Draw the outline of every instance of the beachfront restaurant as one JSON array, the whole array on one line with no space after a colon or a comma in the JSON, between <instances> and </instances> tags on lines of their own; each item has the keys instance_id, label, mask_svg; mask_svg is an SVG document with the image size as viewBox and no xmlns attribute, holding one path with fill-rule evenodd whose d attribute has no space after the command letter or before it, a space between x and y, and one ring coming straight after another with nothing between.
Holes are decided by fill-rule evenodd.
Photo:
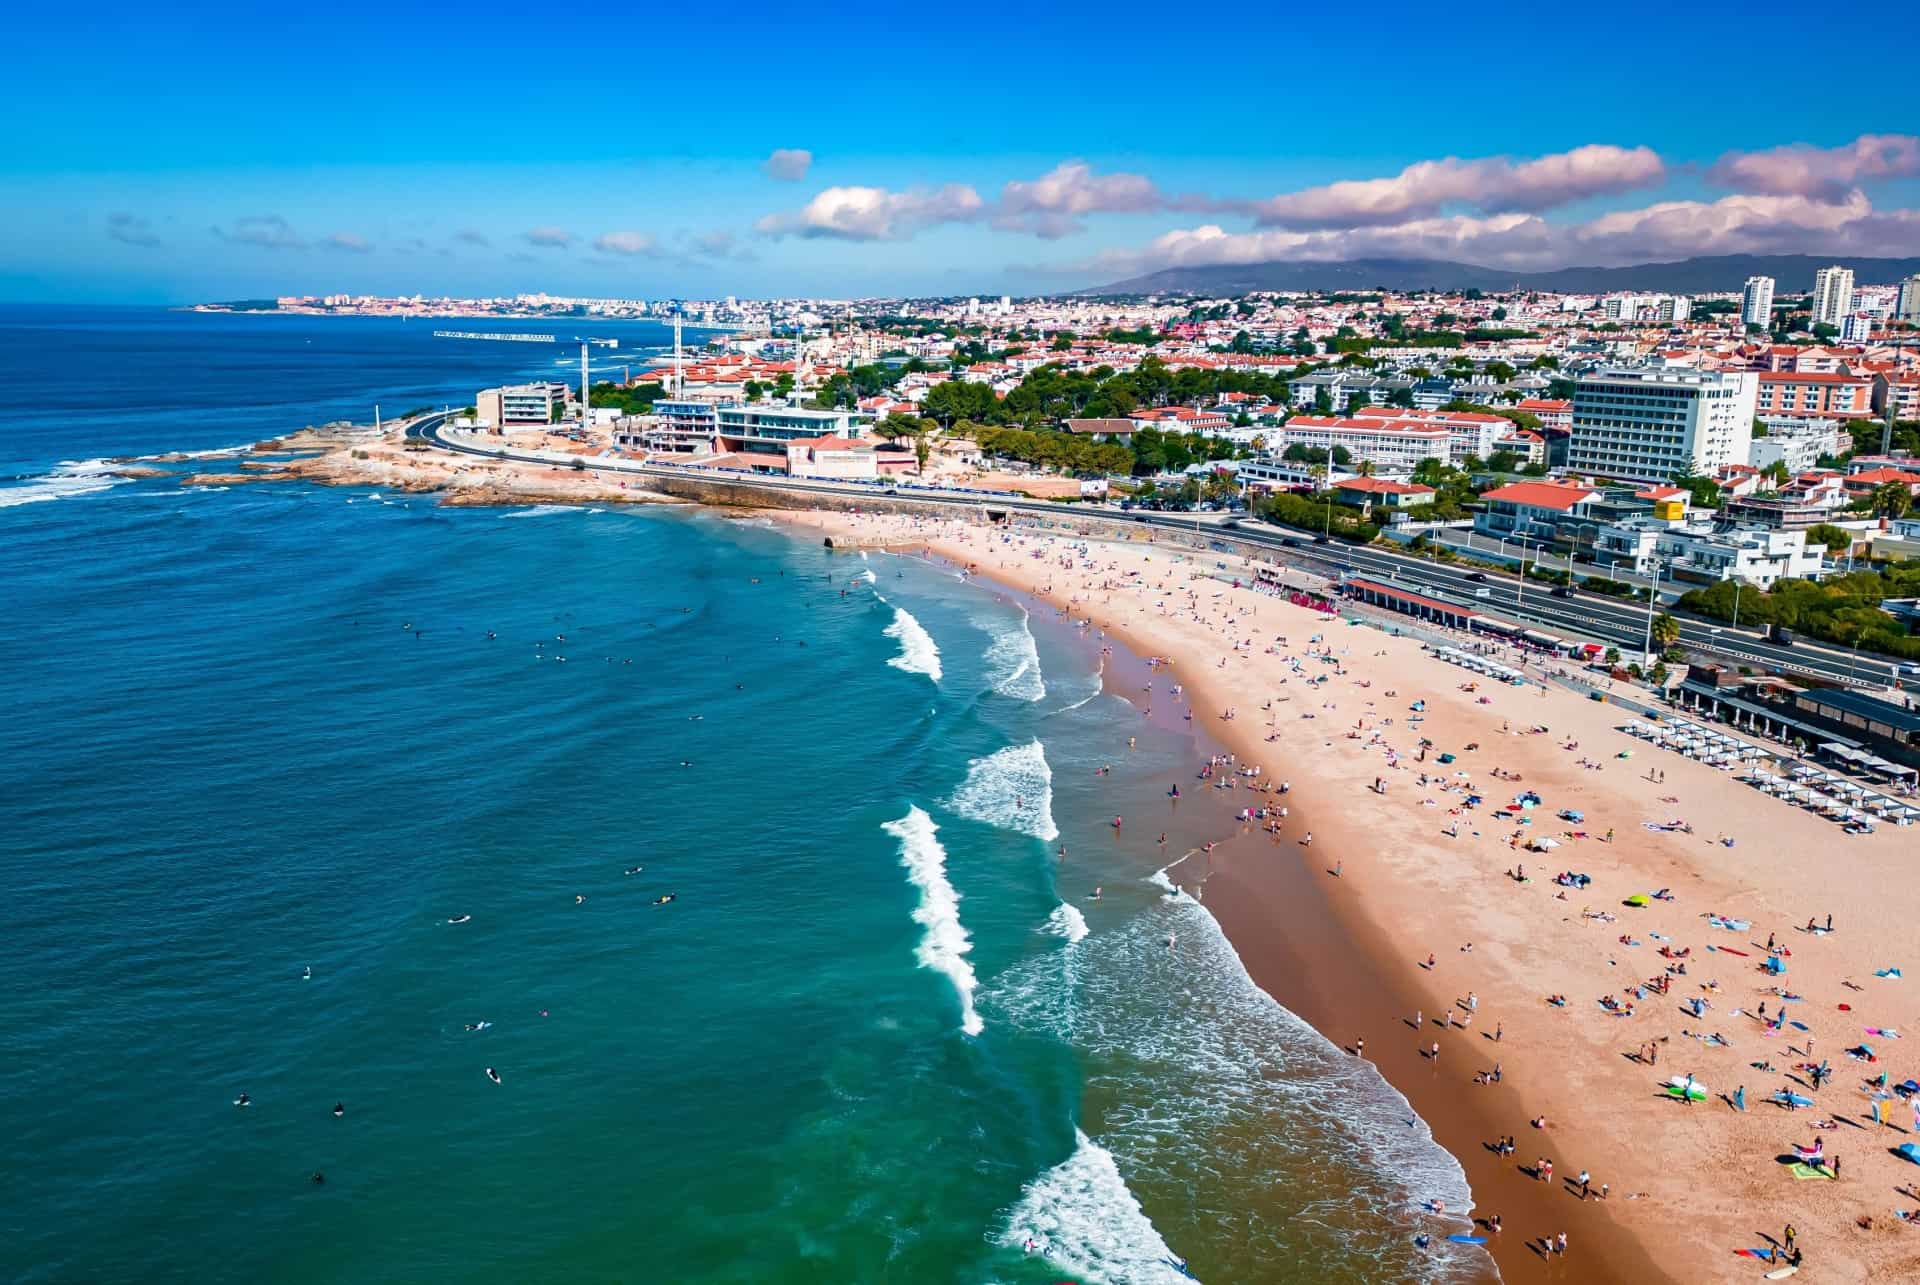
<instances>
[{"instance_id":1,"label":"beachfront restaurant","mask_svg":"<svg viewBox=\"0 0 1920 1285\"><path fill-rule=\"evenodd\" d=\"M1447 603L1436 598L1360 577L1346 579L1343 586L1349 597L1368 604L1387 608L1452 628L1466 629L1477 614L1472 609Z\"/></svg>"}]
</instances>

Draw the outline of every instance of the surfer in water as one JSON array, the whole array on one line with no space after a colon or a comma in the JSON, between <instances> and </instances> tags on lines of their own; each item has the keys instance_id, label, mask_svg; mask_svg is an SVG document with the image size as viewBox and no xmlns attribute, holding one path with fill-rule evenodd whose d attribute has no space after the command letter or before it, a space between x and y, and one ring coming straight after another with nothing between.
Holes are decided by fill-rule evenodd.
<instances>
[{"instance_id":1,"label":"surfer in water","mask_svg":"<svg viewBox=\"0 0 1920 1285\"><path fill-rule=\"evenodd\" d=\"M670 903L677 899L677 894L662 894L654 900L653 904L657 906Z\"/></svg>"},{"instance_id":2,"label":"surfer in water","mask_svg":"<svg viewBox=\"0 0 1920 1285\"><path fill-rule=\"evenodd\" d=\"M340 1118L344 1116L345 1112L344 1104L337 1101L332 1110L333 1118Z\"/></svg>"},{"instance_id":3,"label":"surfer in water","mask_svg":"<svg viewBox=\"0 0 1920 1285\"><path fill-rule=\"evenodd\" d=\"M635 875L642 872L643 866L636 865L636 866L626 869L624 873L629 876Z\"/></svg>"},{"instance_id":4,"label":"surfer in water","mask_svg":"<svg viewBox=\"0 0 1920 1285\"><path fill-rule=\"evenodd\" d=\"M464 914L449 918L447 922L451 925L465 924L471 920L471 914Z\"/></svg>"},{"instance_id":5,"label":"surfer in water","mask_svg":"<svg viewBox=\"0 0 1920 1285\"><path fill-rule=\"evenodd\" d=\"M234 1106L241 1108L247 1107L251 1105L250 1095L242 1091L234 1101Z\"/></svg>"},{"instance_id":6,"label":"surfer in water","mask_svg":"<svg viewBox=\"0 0 1920 1285\"><path fill-rule=\"evenodd\" d=\"M310 966L306 966L303 971L303 980L312 980L312 970Z\"/></svg>"},{"instance_id":7,"label":"surfer in water","mask_svg":"<svg viewBox=\"0 0 1920 1285\"><path fill-rule=\"evenodd\" d=\"M485 1073L488 1079L497 1085L503 1084L501 1078L497 1072L493 1067L490 1066L485 1069Z\"/></svg>"}]
</instances>

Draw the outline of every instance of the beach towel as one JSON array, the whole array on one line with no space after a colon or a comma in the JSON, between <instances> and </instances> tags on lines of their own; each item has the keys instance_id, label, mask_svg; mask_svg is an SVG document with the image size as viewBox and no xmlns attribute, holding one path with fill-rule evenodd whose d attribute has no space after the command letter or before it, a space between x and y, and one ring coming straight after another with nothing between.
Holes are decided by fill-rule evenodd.
<instances>
[{"instance_id":1,"label":"beach towel","mask_svg":"<svg viewBox=\"0 0 1920 1285\"><path fill-rule=\"evenodd\" d=\"M1884 1126L1892 1123L1892 1103L1890 1099L1881 1098L1874 1101L1871 1105L1871 1111L1872 1117L1875 1122Z\"/></svg>"},{"instance_id":2,"label":"beach towel","mask_svg":"<svg viewBox=\"0 0 1920 1285\"><path fill-rule=\"evenodd\" d=\"M1800 1181L1825 1179L1830 1181L1834 1176L1822 1167L1816 1167L1803 1162L1797 1162L1790 1167L1790 1171L1795 1179Z\"/></svg>"},{"instance_id":3,"label":"beach towel","mask_svg":"<svg viewBox=\"0 0 1920 1285\"><path fill-rule=\"evenodd\" d=\"M1865 1027L1865 1033L1872 1036L1895 1039L1900 1038L1899 1034L1896 1030L1889 1028Z\"/></svg>"}]
</instances>

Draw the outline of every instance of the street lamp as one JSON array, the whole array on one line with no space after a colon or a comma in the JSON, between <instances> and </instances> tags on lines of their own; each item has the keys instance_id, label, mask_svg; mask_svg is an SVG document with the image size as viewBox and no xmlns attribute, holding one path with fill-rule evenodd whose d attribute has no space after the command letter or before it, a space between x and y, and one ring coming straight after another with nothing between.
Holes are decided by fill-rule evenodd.
<instances>
[{"instance_id":1,"label":"street lamp","mask_svg":"<svg viewBox=\"0 0 1920 1285\"><path fill-rule=\"evenodd\" d=\"M1645 625L1645 634L1643 644L1643 656L1651 656L1651 632L1654 616L1660 568L1656 553L1653 561L1652 580L1648 588L1648 606Z\"/></svg>"},{"instance_id":2,"label":"street lamp","mask_svg":"<svg viewBox=\"0 0 1920 1285\"><path fill-rule=\"evenodd\" d=\"M1736 586L1731 627L1737 630L1740 597L1744 582L1739 576L1734 577Z\"/></svg>"}]
</instances>

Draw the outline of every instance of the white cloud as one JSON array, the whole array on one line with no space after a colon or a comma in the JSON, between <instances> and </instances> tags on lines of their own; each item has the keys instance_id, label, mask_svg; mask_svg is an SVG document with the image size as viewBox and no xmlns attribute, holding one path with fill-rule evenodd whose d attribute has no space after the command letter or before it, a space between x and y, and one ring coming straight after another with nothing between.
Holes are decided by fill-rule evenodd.
<instances>
[{"instance_id":1,"label":"white cloud","mask_svg":"<svg viewBox=\"0 0 1920 1285\"><path fill-rule=\"evenodd\" d=\"M763 163L762 169L770 177L779 181L797 182L805 178L813 163L813 154L808 149L775 149Z\"/></svg>"},{"instance_id":2,"label":"white cloud","mask_svg":"<svg viewBox=\"0 0 1920 1285\"><path fill-rule=\"evenodd\" d=\"M660 252L660 248L654 236L634 231L618 231L603 235L595 240L594 247L598 251L626 256L657 256Z\"/></svg>"},{"instance_id":3,"label":"white cloud","mask_svg":"<svg viewBox=\"0 0 1920 1285\"><path fill-rule=\"evenodd\" d=\"M1759 151L1726 153L1708 172L1707 181L1745 193L1817 197L1834 204L1843 200L1851 187L1866 180L1920 175L1920 136L1866 134L1846 145L1824 149L1805 144L1792 144Z\"/></svg>"},{"instance_id":4,"label":"white cloud","mask_svg":"<svg viewBox=\"0 0 1920 1285\"><path fill-rule=\"evenodd\" d=\"M862 241L903 239L921 228L941 223L973 221L982 217L987 207L974 188L966 185L949 184L937 189L916 188L898 192L876 187L842 186L824 189L799 210L770 214L755 222L756 230L767 236L829 237Z\"/></svg>"},{"instance_id":5,"label":"white cloud","mask_svg":"<svg viewBox=\"0 0 1920 1285\"><path fill-rule=\"evenodd\" d=\"M1124 173L1097 175L1085 161L1069 159L1035 180L1009 182L1003 186L993 225L1003 230L1028 232L1046 239L1055 239L1084 230L1081 216L1096 213L1139 213L1171 208L1176 204L1143 175Z\"/></svg>"},{"instance_id":6,"label":"white cloud","mask_svg":"<svg viewBox=\"0 0 1920 1285\"><path fill-rule=\"evenodd\" d=\"M1510 212L1484 216L1455 215L1413 220L1388 226L1300 231L1275 228L1233 233L1215 224L1171 231L1134 250L1111 251L1074 266L1073 271L1124 276L1171 266L1250 263L1286 259L1316 261L1391 257L1449 259L1521 271L1573 265L1612 265L1672 260L1698 255L1753 253L1800 253L1878 255L1910 253L1920 235L1920 210L1876 211L1864 195L1856 191L1837 204L1796 196L1732 195L1716 201L1673 201L1604 214L1579 223L1554 223L1532 213Z\"/></svg>"},{"instance_id":7,"label":"white cloud","mask_svg":"<svg viewBox=\"0 0 1920 1285\"><path fill-rule=\"evenodd\" d=\"M575 239L572 233L557 227L545 226L530 230L524 234L524 240L530 244L538 247L563 249L569 247Z\"/></svg>"},{"instance_id":8,"label":"white cloud","mask_svg":"<svg viewBox=\"0 0 1920 1285\"><path fill-rule=\"evenodd\" d=\"M1665 177L1665 165L1651 149L1595 144L1525 161L1502 157L1467 160L1451 157L1409 165L1393 177L1333 183L1252 203L1251 208L1260 226L1305 229L1395 225L1435 215L1448 205L1466 206L1484 212L1541 211L1597 195L1648 187Z\"/></svg>"}]
</instances>

